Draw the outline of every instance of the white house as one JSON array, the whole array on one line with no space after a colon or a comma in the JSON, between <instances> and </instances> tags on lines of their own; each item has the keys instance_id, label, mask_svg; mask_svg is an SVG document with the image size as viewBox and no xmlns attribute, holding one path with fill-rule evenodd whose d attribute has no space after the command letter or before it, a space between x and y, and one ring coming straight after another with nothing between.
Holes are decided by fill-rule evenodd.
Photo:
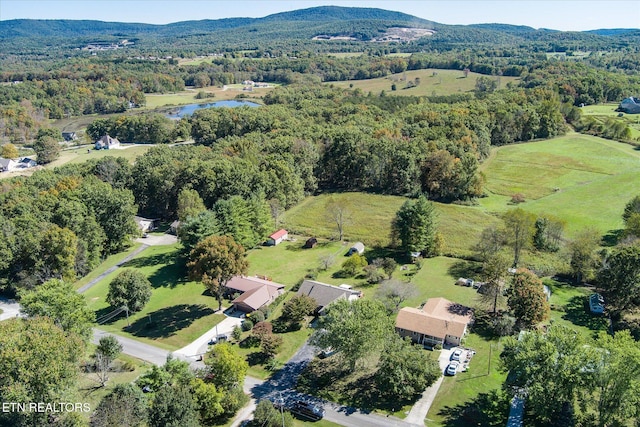
<instances>
[{"instance_id":1,"label":"white house","mask_svg":"<svg viewBox=\"0 0 640 427\"><path fill-rule=\"evenodd\" d=\"M0 172L8 172L13 170L17 168L19 164L19 163L11 159L0 158Z\"/></svg>"},{"instance_id":2,"label":"white house","mask_svg":"<svg viewBox=\"0 0 640 427\"><path fill-rule=\"evenodd\" d=\"M95 148L99 150L100 149L115 149L120 148L120 142L118 139L110 137L109 135L105 135L99 139L95 144Z\"/></svg>"}]
</instances>

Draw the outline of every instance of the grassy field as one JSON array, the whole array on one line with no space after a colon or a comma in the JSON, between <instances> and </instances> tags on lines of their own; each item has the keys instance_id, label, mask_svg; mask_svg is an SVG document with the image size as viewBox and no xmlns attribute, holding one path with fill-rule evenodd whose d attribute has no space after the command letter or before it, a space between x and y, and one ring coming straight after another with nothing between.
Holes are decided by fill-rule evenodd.
<instances>
[{"instance_id":1,"label":"grassy field","mask_svg":"<svg viewBox=\"0 0 640 427\"><path fill-rule=\"evenodd\" d=\"M490 196L479 200L481 206L491 212L501 212L513 207L506 203L514 193L522 193L527 201L519 206L524 209L539 214L552 214L567 221L566 231L569 237L585 227L593 227L604 233L622 227L621 215L625 204L636 195L640 179L640 152L629 145L586 135L572 134L544 141L500 147L482 167L487 177L486 189Z\"/></svg>"},{"instance_id":2,"label":"grassy field","mask_svg":"<svg viewBox=\"0 0 640 427\"><path fill-rule=\"evenodd\" d=\"M129 320L122 316L113 321L99 326L104 330L126 336L170 350L177 350L192 342L218 323L223 319L223 315L215 313L217 301L206 293L202 284L190 281L185 278L183 265L176 261L179 245L150 247L133 259L123 264L123 268L134 268L147 276L153 287L152 297L141 312L130 315ZM90 308L96 311L96 317L109 313L111 309L105 299L110 281L119 273L117 269L85 293Z\"/></svg>"},{"instance_id":3,"label":"grassy field","mask_svg":"<svg viewBox=\"0 0 640 427\"><path fill-rule=\"evenodd\" d=\"M353 80L338 82L330 82L335 86L345 88L358 88L366 93L370 92L377 94L384 90L387 94L400 96L405 95L421 96L448 95L473 91L478 77L483 75L471 72L465 78L462 70L423 69L423 70L413 70L380 78L363 80ZM492 77L499 80L498 88L504 88L508 82L517 81L517 77ZM410 81L415 81L416 77L420 79L420 84L416 87L405 89L406 83ZM391 86L394 82L398 90L392 91Z\"/></svg>"},{"instance_id":4,"label":"grassy field","mask_svg":"<svg viewBox=\"0 0 640 427\"><path fill-rule=\"evenodd\" d=\"M80 279L74 283L74 288L77 289L83 286L92 281L104 273L105 271L121 262L125 258L139 247L140 247L140 243L134 242L127 250L110 256L105 259L99 266L84 277Z\"/></svg>"}]
</instances>

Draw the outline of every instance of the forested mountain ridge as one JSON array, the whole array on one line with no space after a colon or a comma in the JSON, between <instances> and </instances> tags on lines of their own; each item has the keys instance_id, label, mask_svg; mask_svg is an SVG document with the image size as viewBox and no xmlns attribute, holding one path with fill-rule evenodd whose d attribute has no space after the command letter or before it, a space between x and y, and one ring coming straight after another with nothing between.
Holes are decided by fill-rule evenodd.
<instances>
[{"instance_id":1,"label":"forested mountain ridge","mask_svg":"<svg viewBox=\"0 0 640 427\"><path fill-rule=\"evenodd\" d=\"M144 50L160 49L169 50L175 45L188 45L193 49L220 48L231 43L251 48L267 43L307 40L319 35L334 35L349 36L358 41L370 41L383 34L390 27L412 27L434 30L435 34L422 38L423 42L441 45L448 43L488 43L504 45L512 45L527 41L552 42L551 37L593 45L611 43L612 39L627 43L638 38L638 31L623 29L596 30L589 32L565 32L504 24L445 25L403 13L374 8L361 8L324 6L278 13L259 18L242 18L208 19L178 22L164 25L94 21L90 20L33 20L23 19L0 21L0 45L5 53L17 51L27 46L33 48L78 48L89 42L100 41L134 40L137 48Z\"/></svg>"}]
</instances>

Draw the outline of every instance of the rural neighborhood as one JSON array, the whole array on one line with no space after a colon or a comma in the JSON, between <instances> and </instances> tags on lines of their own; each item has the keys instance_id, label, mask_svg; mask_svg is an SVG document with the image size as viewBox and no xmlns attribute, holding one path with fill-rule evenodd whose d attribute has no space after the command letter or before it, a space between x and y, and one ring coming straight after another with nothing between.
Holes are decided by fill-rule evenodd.
<instances>
[{"instance_id":1,"label":"rural neighborhood","mask_svg":"<svg viewBox=\"0 0 640 427\"><path fill-rule=\"evenodd\" d=\"M640 28L592 26L584 30L536 28L515 22L458 24L433 21L419 1L386 8L331 6L316 1L307 9L254 3L257 18L236 4L233 17L216 18L210 7L221 2L198 2L200 19L134 23L124 17L143 3L133 0L124 8L105 8L92 19L18 17L0 20L0 426L273 427L461 427L465 426L638 427L640 408ZM595 13L603 1L581 6ZM577 13L572 25L588 25ZM477 6L467 1L460 14ZM8 14L19 4L8 0ZM108 22L107 12L122 17Z\"/></svg>"}]
</instances>

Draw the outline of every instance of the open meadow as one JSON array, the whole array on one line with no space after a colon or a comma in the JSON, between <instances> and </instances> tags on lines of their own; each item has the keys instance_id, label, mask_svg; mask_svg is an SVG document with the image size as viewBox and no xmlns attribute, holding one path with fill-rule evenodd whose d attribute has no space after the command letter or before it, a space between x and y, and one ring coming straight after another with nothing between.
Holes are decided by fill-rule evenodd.
<instances>
[{"instance_id":1,"label":"open meadow","mask_svg":"<svg viewBox=\"0 0 640 427\"><path fill-rule=\"evenodd\" d=\"M361 80L354 80L326 83L343 88L361 89L365 93L371 92L376 95L385 90L387 95L408 96L436 96L470 92L474 90L478 78L481 74L470 72L466 78L462 70L424 69L420 70L412 70L380 78ZM491 78L498 80L498 89L503 88L510 82L518 81L517 77L500 76ZM409 81L416 83L416 77L420 82L414 87L406 87ZM397 86L394 92L391 87L393 83Z\"/></svg>"},{"instance_id":2,"label":"open meadow","mask_svg":"<svg viewBox=\"0 0 640 427\"><path fill-rule=\"evenodd\" d=\"M251 91L244 91L242 85L230 85L223 88L216 86L211 86L200 88L188 88L182 91L178 92L162 94L145 94L146 104L142 109L145 110L152 110L157 108L191 104L206 103L224 100L236 99L240 95L247 99L254 100L258 100L271 90L273 87L263 88L255 88ZM197 94L202 91L212 95L208 98L200 99L196 98Z\"/></svg>"}]
</instances>

